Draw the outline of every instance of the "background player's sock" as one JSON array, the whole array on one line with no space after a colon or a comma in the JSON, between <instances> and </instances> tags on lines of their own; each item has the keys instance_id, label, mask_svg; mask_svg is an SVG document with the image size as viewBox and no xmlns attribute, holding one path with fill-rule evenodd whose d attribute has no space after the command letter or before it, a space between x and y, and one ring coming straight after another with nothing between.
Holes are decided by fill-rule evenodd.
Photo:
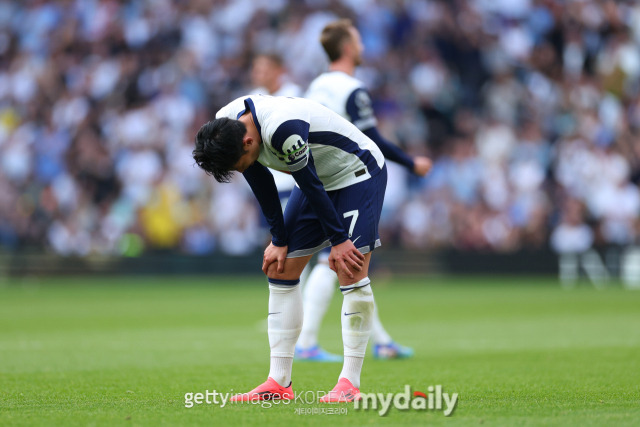
<instances>
[{"instance_id":1,"label":"background player's sock","mask_svg":"<svg viewBox=\"0 0 640 427\"><path fill-rule=\"evenodd\" d=\"M393 340L390 335L386 331L381 323L378 313L377 305L374 301L374 312L372 320L372 332L371 336L373 343L381 345L387 345L391 344Z\"/></svg>"},{"instance_id":2,"label":"background player's sock","mask_svg":"<svg viewBox=\"0 0 640 427\"><path fill-rule=\"evenodd\" d=\"M374 308L374 302L372 290L369 284L371 280L367 277L353 285L346 287L340 287L344 295L341 318L342 322L342 330L344 349L344 363L340 378L346 378L356 387L360 387L360 375L368 341L371 331L371 326Z\"/></svg>"},{"instance_id":3,"label":"background player's sock","mask_svg":"<svg viewBox=\"0 0 640 427\"><path fill-rule=\"evenodd\" d=\"M323 263L318 263L312 270L304 287L304 320L301 333L297 344L299 348L307 349L317 345L318 337L318 333L324 316L330 303L336 285L337 277L335 272L327 265Z\"/></svg>"},{"instance_id":4,"label":"background player's sock","mask_svg":"<svg viewBox=\"0 0 640 427\"><path fill-rule=\"evenodd\" d=\"M307 263L302 272L299 279L300 283L301 291L303 295L303 299L304 298L304 294L306 291L306 284L308 283L308 279L310 274L312 270L310 263Z\"/></svg>"},{"instance_id":5,"label":"background player's sock","mask_svg":"<svg viewBox=\"0 0 640 427\"><path fill-rule=\"evenodd\" d=\"M288 387L290 382L295 345L301 330L303 317L302 298L299 281L284 281L269 279L269 287L270 293L269 300L268 333L271 352L271 359L269 376L275 380L281 386Z\"/></svg>"}]
</instances>

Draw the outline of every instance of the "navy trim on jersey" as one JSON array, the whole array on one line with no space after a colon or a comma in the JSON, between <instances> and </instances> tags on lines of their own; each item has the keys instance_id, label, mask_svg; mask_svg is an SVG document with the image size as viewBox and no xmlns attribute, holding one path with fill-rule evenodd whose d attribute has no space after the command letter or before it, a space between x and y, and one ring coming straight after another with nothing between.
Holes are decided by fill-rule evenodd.
<instances>
[{"instance_id":1,"label":"navy trim on jersey","mask_svg":"<svg viewBox=\"0 0 640 427\"><path fill-rule=\"evenodd\" d=\"M282 154L286 156L291 153L285 153L283 150L283 145L287 138L292 135L298 135L306 142L308 138L310 125L306 122L298 119L288 120L279 125L271 138L271 145Z\"/></svg>"},{"instance_id":2,"label":"navy trim on jersey","mask_svg":"<svg viewBox=\"0 0 640 427\"><path fill-rule=\"evenodd\" d=\"M268 281L270 284L277 285L294 286L299 284L300 280L298 279L290 280L278 279L268 278Z\"/></svg>"},{"instance_id":3,"label":"navy trim on jersey","mask_svg":"<svg viewBox=\"0 0 640 427\"><path fill-rule=\"evenodd\" d=\"M308 144L307 142L308 138L310 125L306 122L298 119L288 120L279 125L271 138L271 146L278 152L278 156L287 164L290 172L296 171L304 167L307 163L309 155ZM287 146L284 144L293 136L297 137L294 143L289 142Z\"/></svg>"},{"instance_id":4,"label":"navy trim on jersey","mask_svg":"<svg viewBox=\"0 0 640 427\"><path fill-rule=\"evenodd\" d=\"M349 96L346 102L345 109L348 116L349 116L352 123L361 130L367 129L376 125L377 123L371 103L371 99L367 91L361 87L353 91ZM361 103L366 100L368 105L358 105L358 98L360 98Z\"/></svg>"},{"instance_id":5,"label":"navy trim on jersey","mask_svg":"<svg viewBox=\"0 0 640 427\"><path fill-rule=\"evenodd\" d=\"M381 135L376 127L372 127L362 132L367 136L376 144L383 154L385 158L406 167L412 174L415 166L413 159L405 153L398 147L387 140Z\"/></svg>"},{"instance_id":6,"label":"navy trim on jersey","mask_svg":"<svg viewBox=\"0 0 640 427\"><path fill-rule=\"evenodd\" d=\"M248 110L246 109L250 110L253 117L254 123L257 129L257 131L261 138L262 138L261 130L261 126L257 118L255 107L253 100L251 98L247 98L244 100L245 106L245 110L243 114Z\"/></svg>"},{"instance_id":7,"label":"navy trim on jersey","mask_svg":"<svg viewBox=\"0 0 640 427\"><path fill-rule=\"evenodd\" d=\"M309 132L309 144L329 145L340 149L348 153L355 154L366 166L370 174L373 175L378 172L373 171L381 171L375 158L370 151L362 148L354 141L343 135L335 132L327 131Z\"/></svg>"}]
</instances>

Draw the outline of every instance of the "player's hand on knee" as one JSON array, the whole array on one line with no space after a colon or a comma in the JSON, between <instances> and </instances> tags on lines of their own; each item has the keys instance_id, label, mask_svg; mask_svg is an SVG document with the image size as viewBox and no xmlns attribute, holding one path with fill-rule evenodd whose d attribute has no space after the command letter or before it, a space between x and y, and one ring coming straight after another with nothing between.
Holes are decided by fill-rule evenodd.
<instances>
[{"instance_id":1,"label":"player's hand on knee","mask_svg":"<svg viewBox=\"0 0 640 427\"><path fill-rule=\"evenodd\" d=\"M284 273L284 265L286 258L288 246L283 246L281 247L273 245L273 243L270 243L264 252L262 270L267 276L270 264L277 263L277 267L276 269L277 273Z\"/></svg>"},{"instance_id":2,"label":"player's hand on knee","mask_svg":"<svg viewBox=\"0 0 640 427\"><path fill-rule=\"evenodd\" d=\"M332 247L329 257L329 264L331 269L338 273L342 270L351 280L354 276L352 270L358 271L362 271L365 258L363 254L359 252L351 241L352 240L348 240Z\"/></svg>"}]
</instances>

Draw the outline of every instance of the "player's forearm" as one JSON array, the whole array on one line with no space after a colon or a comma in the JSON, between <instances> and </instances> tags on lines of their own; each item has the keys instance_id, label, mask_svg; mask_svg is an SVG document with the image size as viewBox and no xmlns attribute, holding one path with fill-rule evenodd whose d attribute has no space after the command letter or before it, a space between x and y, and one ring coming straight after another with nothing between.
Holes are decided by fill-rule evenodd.
<instances>
[{"instance_id":1,"label":"player's forearm","mask_svg":"<svg viewBox=\"0 0 640 427\"><path fill-rule=\"evenodd\" d=\"M324 231L334 246L346 241L349 237L332 203L315 171L311 160L306 167L292 174L298 185L307 198L312 207L316 213Z\"/></svg>"},{"instance_id":2,"label":"player's forearm","mask_svg":"<svg viewBox=\"0 0 640 427\"><path fill-rule=\"evenodd\" d=\"M415 166L412 158L401 150L401 149L386 139L381 135L376 127L372 127L363 131L363 133L373 141L379 147L385 158L389 160L404 166L413 172Z\"/></svg>"},{"instance_id":3,"label":"player's forearm","mask_svg":"<svg viewBox=\"0 0 640 427\"><path fill-rule=\"evenodd\" d=\"M275 246L287 246L287 236L280 202L276 185L272 175L267 168L256 161L252 166L247 169L243 174L250 186L270 227L270 231L272 235L272 241Z\"/></svg>"}]
</instances>

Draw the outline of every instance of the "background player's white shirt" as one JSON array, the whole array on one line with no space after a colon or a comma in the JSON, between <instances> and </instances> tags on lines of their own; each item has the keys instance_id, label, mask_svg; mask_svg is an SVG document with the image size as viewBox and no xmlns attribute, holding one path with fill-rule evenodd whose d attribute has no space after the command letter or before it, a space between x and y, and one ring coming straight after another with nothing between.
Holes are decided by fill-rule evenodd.
<instances>
[{"instance_id":1,"label":"background player's white shirt","mask_svg":"<svg viewBox=\"0 0 640 427\"><path fill-rule=\"evenodd\" d=\"M236 99L216 113L216 118L225 117L236 119L246 111L246 105L250 108L262 139L258 161L265 166L277 170L293 172L299 170L308 164L310 150L314 161L316 171L326 191L337 190L366 180L384 166L384 157L377 146L348 121L325 107L314 102L300 98L290 98L257 95Z\"/></svg>"},{"instance_id":2,"label":"background player's white shirt","mask_svg":"<svg viewBox=\"0 0 640 427\"><path fill-rule=\"evenodd\" d=\"M370 99L363 82L341 71L330 71L322 74L312 81L305 95L305 98L318 102L339 114L352 123L361 130L365 130L377 125ZM354 103L349 109L348 106L350 102Z\"/></svg>"},{"instance_id":3,"label":"background player's white shirt","mask_svg":"<svg viewBox=\"0 0 640 427\"><path fill-rule=\"evenodd\" d=\"M274 96L297 97L301 97L303 94L302 88L298 85L292 82L288 81L284 81L278 90L273 93L269 93L267 89L263 87L258 87L252 90L250 94L262 94Z\"/></svg>"}]
</instances>

